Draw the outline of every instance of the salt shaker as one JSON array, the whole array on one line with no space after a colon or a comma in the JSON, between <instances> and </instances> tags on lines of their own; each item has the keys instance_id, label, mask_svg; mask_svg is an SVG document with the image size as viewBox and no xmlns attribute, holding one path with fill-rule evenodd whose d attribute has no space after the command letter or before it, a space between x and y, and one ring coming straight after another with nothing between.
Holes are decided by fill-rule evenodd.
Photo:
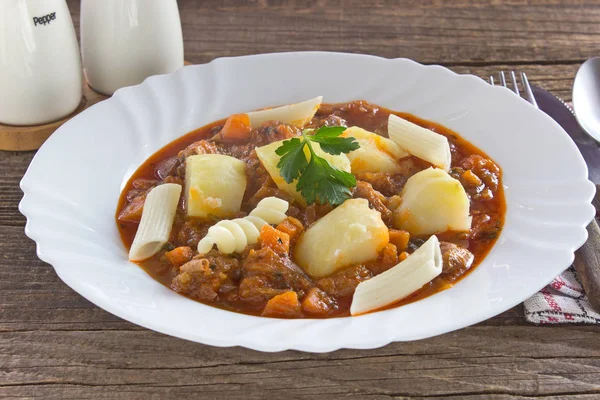
<instances>
[{"instance_id":1,"label":"salt shaker","mask_svg":"<svg viewBox=\"0 0 600 400\"><path fill-rule=\"evenodd\" d=\"M75 32L68 7L65 0L0 0L0 123L11 125L38 125L58 120L72 113L80 104L82 97L82 84L81 61Z\"/></svg>"},{"instance_id":2,"label":"salt shaker","mask_svg":"<svg viewBox=\"0 0 600 400\"><path fill-rule=\"evenodd\" d=\"M89 84L94 90L110 96L119 88L141 83L148 76L172 72L184 65L182 29L176 0L81 0L81 47L84 72Z\"/></svg>"}]
</instances>

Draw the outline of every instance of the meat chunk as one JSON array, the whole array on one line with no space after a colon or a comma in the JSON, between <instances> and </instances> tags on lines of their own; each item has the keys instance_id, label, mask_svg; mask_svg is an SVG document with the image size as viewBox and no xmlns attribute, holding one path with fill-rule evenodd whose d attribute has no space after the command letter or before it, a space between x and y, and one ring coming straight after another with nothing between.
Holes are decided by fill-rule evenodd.
<instances>
[{"instance_id":1,"label":"meat chunk","mask_svg":"<svg viewBox=\"0 0 600 400\"><path fill-rule=\"evenodd\" d=\"M462 275L472 266L474 259L474 255L468 250L453 243L445 242L440 242L440 249L442 253L443 263L442 272L441 276L446 280L452 282Z\"/></svg>"},{"instance_id":2,"label":"meat chunk","mask_svg":"<svg viewBox=\"0 0 600 400\"><path fill-rule=\"evenodd\" d=\"M323 317L327 316L332 312L337 309L337 305L335 299L329 296L325 292L318 288L312 288L308 293L302 302L302 308L303 312L310 316Z\"/></svg>"},{"instance_id":3,"label":"meat chunk","mask_svg":"<svg viewBox=\"0 0 600 400\"><path fill-rule=\"evenodd\" d=\"M314 117L311 121L306 127L307 128L317 129L324 126L340 126L347 127L348 125L346 120L339 116L334 114L327 115L322 115Z\"/></svg>"},{"instance_id":4,"label":"meat chunk","mask_svg":"<svg viewBox=\"0 0 600 400\"><path fill-rule=\"evenodd\" d=\"M240 143L230 143L227 147L227 154L238 159L246 161L249 167L253 167L260 165L255 154L255 148L277 141L292 138L300 135L300 131L297 127L276 121L270 121L255 129L249 133L247 141Z\"/></svg>"},{"instance_id":5,"label":"meat chunk","mask_svg":"<svg viewBox=\"0 0 600 400\"><path fill-rule=\"evenodd\" d=\"M331 296L338 297L344 297L351 296L359 283L372 277L373 276L370 270L365 265L355 265L338 271L328 277L319 279L316 283L318 288L319 288Z\"/></svg>"},{"instance_id":6,"label":"meat chunk","mask_svg":"<svg viewBox=\"0 0 600 400\"><path fill-rule=\"evenodd\" d=\"M287 291L283 293L275 296L268 301L261 315L265 317L284 318L297 318L301 316L301 307L296 291Z\"/></svg>"},{"instance_id":7,"label":"meat chunk","mask_svg":"<svg viewBox=\"0 0 600 400\"><path fill-rule=\"evenodd\" d=\"M494 240L498 237L501 231L501 216L497 213L492 213L488 214L484 213L474 213L473 217L472 226L469 236L472 239Z\"/></svg>"},{"instance_id":8,"label":"meat chunk","mask_svg":"<svg viewBox=\"0 0 600 400\"><path fill-rule=\"evenodd\" d=\"M183 150L178 153L178 158L184 159L189 156L193 155L208 154L221 154L222 152L221 150L214 142L206 140L201 140L191 144Z\"/></svg>"},{"instance_id":9,"label":"meat chunk","mask_svg":"<svg viewBox=\"0 0 600 400\"><path fill-rule=\"evenodd\" d=\"M264 303L274 296L283 292L291 290L295 291L302 298L313 285L311 281L302 270L287 257L281 256L277 254L269 247L265 247L258 250L250 250L243 263L241 272L242 278L239 295L241 299L256 304Z\"/></svg>"},{"instance_id":10,"label":"meat chunk","mask_svg":"<svg viewBox=\"0 0 600 400\"><path fill-rule=\"evenodd\" d=\"M292 138L300 135L300 131L296 126L281 123L276 121L272 121L264 124L251 132L252 140L251 138L252 147L258 147L259 143L262 145L271 143L277 141Z\"/></svg>"},{"instance_id":11,"label":"meat chunk","mask_svg":"<svg viewBox=\"0 0 600 400\"><path fill-rule=\"evenodd\" d=\"M270 286L271 283L267 277L259 275L243 278L239 286L239 290L238 292L240 300L255 306L260 307L265 304L268 300L277 295L289 291L289 288L275 288Z\"/></svg>"},{"instance_id":12,"label":"meat chunk","mask_svg":"<svg viewBox=\"0 0 600 400\"><path fill-rule=\"evenodd\" d=\"M367 182L372 185L373 188L388 197L400 193L407 179L404 175L395 175L393 176L388 173L378 172L361 172L356 175L357 180Z\"/></svg>"},{"instance_id":13,"label":"meat chunk","mask_svg":"<svg viewBox=\"0 0 600 400\"><path fill-rule=\"evenodd\" d=\"M139 222L141 218L146 197L150 190L152 189L160 183L158 180L141 178L133 181L132 186L134 187L127 194L126 198L128 202L122 209L119 214L118 219L122 221Z\"/></svg>"},{"instance_id":14,"label":"meat chunk","mask_svg":"<svg viewBox=\"0 0 600 400\"><path fill-rule=\"evenodd\" d=\"M472 174L484 183L486 187L493 191L497 190L499 181L500 169L492 160L483 157L479 155L474 154L467 157L459 163L460 167L465 170L471 170Z\"/></svg>"},{"instance_id":15,"label":"meat chunk","mask_svg":"<svg viewBox=\"0 0 600 400\"><path fill-rule=\"evenodd\" d=\"M188 246L195 249L202 238L206 236L210 225L205 221L198 219L194 218L186 221L182 224L177 233L176 237L176 241L178 245L184 246Z\"/></svg>"},{"instance_id":16,"label":"meat chunk","mask_svg":"<svg viewBox=\"0 0 600 400\"><path fill-rule=\"evenodd\" d=\"M357 185L354 191L354 198L363 198L368 200L371 207L381 213L381 217L383 221L386 225L391 226L392 220L392 212L387 208L385 204L386 198L379 192L373 189L373 187L370 183L362 181L357 181Z\"/></svg>"},{"instance_id":17,"label":"meat chunk","mask_svg":"<svg viewBox=\"0 0 600 400\"><path fill-rule=\"evenodd\" d=\"M231 285L232 279L239 267L239 262L237 259L223 255L217 252L211 252L203 258L191 260L180 267L180 273L174 277L171 283L171 288L177 292L198 300L205 301L217 301L220 289L222 285Z\"/></svg>"},{"instance_id":18,"label":"meat chunk","mask_svg":"<svg viewBox=\"0 0 600 400\"><path fill-rule=\"evenodd\" d=\"M314 203L306 207L305 211L302 216L303 218L302 223L308 228L318 220L334 209L329 203L323 205Z\"/></svg>"},{"instance_id":19,"label":"meat chunk","mask_svg":"<svg viewBox=\"0 0 600 400\"><path fill-rule=\"evenodd\" d=\"M156 165L155 170L156 175L161 179L165 180L164 179L170 176L177 175L178 171L182 164L184 164L184 159L174 156L161 161Z\"/></svg>"},{"instance_id":20,"label":"meat chunk","mask_svg":"<svg viewBox=\"0 0 600 400\"><path fill-rule=\"evenodd\" d=\"M121 221L127 221L136 222L140 221L142 216L143 208L147 194L147 192L143 192L131 200L120 212L118 218Z\"/></svg>"}]
</instances>

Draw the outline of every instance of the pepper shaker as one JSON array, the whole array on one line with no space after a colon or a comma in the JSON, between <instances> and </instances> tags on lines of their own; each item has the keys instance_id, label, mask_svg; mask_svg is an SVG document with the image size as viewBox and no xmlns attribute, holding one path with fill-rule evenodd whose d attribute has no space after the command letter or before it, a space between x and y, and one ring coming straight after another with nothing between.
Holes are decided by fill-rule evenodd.
<instances>
[{"instance_id":1,"label":"pepper shaker","mask_svg":"<svg viewBox=\"0 0 600 400\"><path fill-rule=\"evenodd\" d=\"M80 104L82 97L82 83L81 62L75 32L68 7L65 0L0 0L0 94L0 123L11 125L38 125L58 120L72 113Z\"/></svg>"}]
</instances>

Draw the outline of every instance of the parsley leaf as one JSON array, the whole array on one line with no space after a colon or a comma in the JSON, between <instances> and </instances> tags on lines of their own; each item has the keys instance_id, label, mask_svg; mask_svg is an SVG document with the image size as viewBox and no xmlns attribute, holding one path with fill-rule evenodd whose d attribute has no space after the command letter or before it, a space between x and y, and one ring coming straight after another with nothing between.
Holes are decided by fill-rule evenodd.
<instances>
[{"instance_id":1,"label":"parsley leaf","mask_svg":"<svg viewBox=\"0 0 600 400\"><path fill-rule=\"evenodd\" d=\"M276 154L281 156L280 160L277 165L280 170L280 174L287 183L291 183L300 176L300 174L306 167L308 163L304 151L305 143L298 138L294 138L289 140L284 141L282 145L275 150Z\"/></svg>"},{"instance_id":2,"label":"parsley leaf","mask_svg":"<svg viewBox=\"0 0 600 400\"><path fill-rule=\"evenodd\" d=\"M348 153L357 149L360 147L353 137L349 137L345 138L339 137L345 130L345 127L334 126L336 127L322 127L309 139L320 144L322 150L333 155L338 155L342 153Z\"/></svg>"},{"instance_id":3,"label":"parsley leaf","mask_svg":"<svg viewBox=\"0 0 600 400\"><path fill-rule=\"evenodd\" d=\"M354 138L342 138L338 137L345 131L346 127L322 127L313 135L308 135L313 130L304 130L301 138L295 138L285 141L275 151L281 158L278 164L280 174L286 182L290 183L297 179L296 187L309 204L313 203L339 205L352 196L350 188L356 186L356 178L350 173L340 170L333 166L325 159L316 154L311 142L319 143L322 150L333 155L337 155L358 149L359 145ZM310 161L306 158L305 147L309 151Z\"/></svg>"}]
</instances>

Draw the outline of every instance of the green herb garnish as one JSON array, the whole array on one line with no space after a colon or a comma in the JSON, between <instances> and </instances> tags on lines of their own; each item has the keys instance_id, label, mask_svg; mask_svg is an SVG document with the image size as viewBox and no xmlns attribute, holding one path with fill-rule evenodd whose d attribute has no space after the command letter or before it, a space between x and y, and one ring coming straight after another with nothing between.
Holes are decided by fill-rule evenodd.
<instances>
[{"instance_id":1,"label":"green herb garnish","mask_svg":"<svg viewBox=\"0 0 600 400\"><path fill-rule=\"evenodd\" d=\"M333 127L320 127L314 135L309 135L314 129L306 129L302 131L302 138L295 138L285 141L275 151L281 158L277 166L280 170L280 174L288 184L297 179L296 188L309 204L315 203L337 205L342 203L351 196L350 188L356 186L356 178L352 174L334 167L325 159L315 153L312 142L318 143L324 152L334 155L348 153L360 147L353 137L338 137L345 131L345 127L337 126ZM306 157L305 148L309 148L310 160Z\"/></svg>"}]
</instances>

